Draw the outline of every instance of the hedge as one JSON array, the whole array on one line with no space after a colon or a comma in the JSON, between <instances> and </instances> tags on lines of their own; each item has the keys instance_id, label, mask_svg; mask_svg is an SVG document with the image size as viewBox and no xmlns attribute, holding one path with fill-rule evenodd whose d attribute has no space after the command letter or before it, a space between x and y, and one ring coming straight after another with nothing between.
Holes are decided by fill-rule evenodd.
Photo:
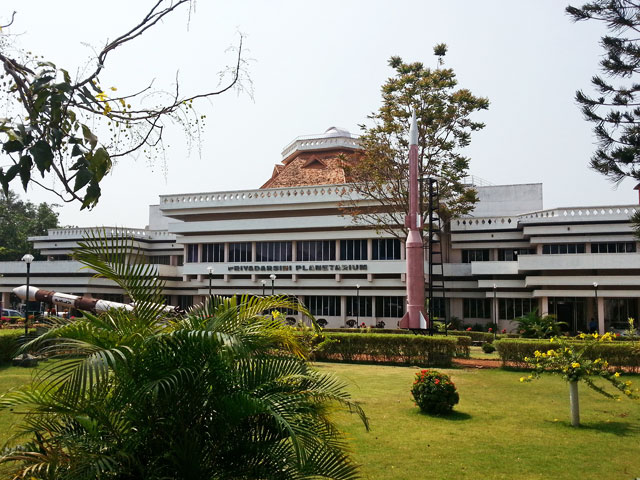
<instances>
[{"instance_id":1,"label":"hedge","mask_svg":"<svg viewBox=\"0 0 640 480\"><path fill-rule=\"evenodd\" d=\"M407 330L395 329L357 329L322 329L325 334L331 333L348 334L383 334L404 335L415 336L415 334ZM472 339L467 335L455 335L451 334L450 337L457 339L457 344L456 357L469 358L470 356L470 348L472 345ZM439 333L434 336L440 337L444 334Z\"/></svg>"},{"instance_id":2,"label":"hedge","mask_svg":"<svg viewBox=\"0 0 640 480\"><path fill-rule=\"evenodd\" d=\"M0 363L10 362L15 357L16 351L24 334L24 330L14 330L4 329L0 331Z\"/></svg>"},{"instance_id":3,"label":"hedge","mask_svg":"<svg viewBox=\"0 0 640 480\"><path fill-rule=\"evenodd\" d=\"M451 367L452 359L458 350L458 337L408 335L404 334L397 335L365 333L358 335L328 332L324 334L328 341L323 344L321 349L314 352L314 359L320 361L333 361L396 364L426 366Z\"/></svg>"},{"instance_id":4,"label":"hedge","mask_svg":"<svg viewBox=\"0 0 640 480\"><path fill-rule=\"evenodd\" d=\"M533 357L536 350L545 351L554 348L554 344L550 343L548 339L504 339L494 342L503 364L522 368L531 367L524 359L526 357ZM632 342L608 342L595 345L591 348L589 357L592 359L600 358L607 361L611 366L618 367L626 367L635 372L640 373L640 344ZM570 343L579 347L582 342L579 340L574 340Z\"/></svg>"}]
</instances>

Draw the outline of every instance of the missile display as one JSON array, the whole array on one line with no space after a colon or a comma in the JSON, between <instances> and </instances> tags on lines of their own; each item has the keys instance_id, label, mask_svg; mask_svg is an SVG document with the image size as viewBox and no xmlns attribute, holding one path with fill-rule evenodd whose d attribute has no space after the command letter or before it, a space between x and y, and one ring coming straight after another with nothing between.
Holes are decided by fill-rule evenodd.
<instances>
[{"instance_id":1,"label":"missile display","mask_svg":"<svg viewBox=\"0 0 640 480\"><path fill-rule=\"evenodd\" d=\"M34 286L28 287L28 300L27 297L27 286L23 285L13 289L14 294L23 300L36 301L55 305L61 307L70 308L98 313L107 311L111 309L123 309L127 311L133 311L135 304L128 304L68 294L41 289ZM162 309L166 313L180 313L180 308L172 306L166 306Z\"/></svg>"},{"instance_id":2,"label":"missile display","mask_svg":"<svg viewBox=\"0 0 640 480\"><path fill-rule=\"evenodd\" d=\"M425 296L424 257L423 241L420 231L422 227L422 219L418 209L419 201L418 174L418 131L415 111L413 110L410 129L409 164L409 212L405 219L405 227L409 228L406 243L406 276L407 310L399 324L400 328L415 330L423 330L427 329L426 315L424 310Z\"/></svg>"}]
</instances>

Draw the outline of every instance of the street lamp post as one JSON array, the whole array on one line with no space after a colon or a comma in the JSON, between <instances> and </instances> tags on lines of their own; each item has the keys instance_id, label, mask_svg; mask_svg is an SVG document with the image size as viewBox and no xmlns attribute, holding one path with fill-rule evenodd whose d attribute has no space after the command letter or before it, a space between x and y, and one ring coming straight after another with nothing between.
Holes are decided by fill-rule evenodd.
<instances>
[{"instance_id":1,"label":"street lamp post","mask_svg":"<svg viewBox=\"0 0 640 480\"><path fill-rule=\"evenodd\" d=\"M211 302L212 294L212 276L214 269L212 266L208 266L207 268L208 274L208 291L209 299Z\"/></svg>"},{"instance_id":2,"label":"street lamp post","mask_svg":"<svg viewBox=\"0 0 640 480\"><path fill-rule=\"evenodd\" d=\"M265 292L266 280L262 279L264 280L261 280L262 290L262 294L263 298L265 296Z\"/></svg>"},{"instance_id":3,"label":"street lamp post","mask_svg":"<svg viewBox=\"0 0 640 480\"><path fill-rule=\"evenodd\" d=\"M271 295L274 295L275 293L275 279L277 278L275 274L271 274L269 277L271 280Z\"/></svg>"},{"instance_id":4,"label":"street lamp post","mask_svg":"<svg viewBox=\"0 0 640 480\"><path fill-rule=\"evenodd\" d=\"M497 309L496 296L497 286L494 282L493 287L493 306L494 328L494 341L497 337L498 324L497 321Z\"/></svg>"},{"instance_id":5,"label":"street lamp post","mask_svg":"<svg viewBox=\"0 0 640 480\"><path fill-rule=\"evenodd\" d=\"M599 318L598 297L598 284L597 282L593 282L594 291L595 295L595 306L594 304L595 316L596 322L598 326L598 331L599 329L599 323L600 325Z\"/></svg>"},{"instance_id":6,"label":"street lamp post","mask_svg":"<svg viewBox=\"0 0 640 480\"><path fill-rule=\"evenodd\" d=\"M33 255L29 254L25 254L22 259L26 264L27 269L26 280L26 289L25 312L25 338L28 334L28 308L30 294L29 296L30 272L30 266L34 259Z\"/></svg>"},{"instance_id":7,"label":"street lamp post","mask_svg":"<svg viewBox=\"0 0 640 480\"><path fill-rule=\"evenodd\" d=\"M360 325L359 320L360 308L359 293L360 285L358 284L356 284L357 300L357 305L356 309L357 317L357 327L361 326Z\"/></svg>"}]
</instances>

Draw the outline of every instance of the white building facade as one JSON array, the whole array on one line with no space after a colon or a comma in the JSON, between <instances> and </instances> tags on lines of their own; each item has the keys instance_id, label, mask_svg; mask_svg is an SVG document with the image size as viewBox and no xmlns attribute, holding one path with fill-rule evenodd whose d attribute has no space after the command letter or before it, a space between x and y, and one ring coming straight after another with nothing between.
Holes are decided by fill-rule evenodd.
<instances>
[{"instance_id":1,"label":"white building facade","mask_svg":"<svg viewBox=\"0 0 640 480\"><path fill-rule=\"evenodd\" d=\"M321 135L298 138L284 149L282 164L275 167L273 177L263 188L251 190L162 195L158 205L150 207L150 222L146 229L124 229L166 283L167 303L185 307L203 300L210 290L216 295L284 293L299 298L319 320L333 328L360 323L395 328L405 309L404 242L356 223L340 209L346 197L354 195L347 183L341 182L338 158L358 153L357 139L344 130L333 128ZM555 314L574 331L586 331L593 320L602 332L625 322L628 316L637 317L640 299L640 256L629 218L639 207L635 205L542 209L542 184L491 186L474 183L480 199L472 217L452 220L442 241L445 296L433 304L435 315L470 325L498 322L500 328L514 329L513 319L534 310ZM41 288L119 301L126 300L116 285L94 276L68 257L77 243L91 229L51 229L46 236L31 239L48 261L32 263L30 283ZM20 262L0 262L0 291L5 307L15 302L10 289L25 283L25 266ZM320 179L334 183L312 184Z\"/></svg>"}]
</instances>

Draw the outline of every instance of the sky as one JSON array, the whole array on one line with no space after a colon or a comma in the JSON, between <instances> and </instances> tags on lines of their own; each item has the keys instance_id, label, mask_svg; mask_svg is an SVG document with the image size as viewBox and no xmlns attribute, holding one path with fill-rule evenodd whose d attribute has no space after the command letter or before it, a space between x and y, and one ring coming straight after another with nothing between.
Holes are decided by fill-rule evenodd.
<instances>
[{"instance_id":1,"label":"sky","mask_svg":"<svg viewBox=\"0 0 640 480\"><path fill-rule=\"evenodd\" d=\"M133 91L153 81L156 88L172 90L178 72L182 91L197 93L217 88L218 72L235 60L229 48L237 44L239 31L245 35L245 54L253 93L230 92L195 105L199 113L207 115L202 142L189 149L179 126L166 130L166 155L152 164L144 159L121 159L103 184L103 195L94 210L81 212L75 203L59 206L61 225L144 227L148 222L148 205L157 204L159 194L255 189L269 179L274 165L281 160L281 151L297 136L324 132L330 126L340 126L354 133L380 105L380 87L393 72L386 62L392 55L434 66L433 45L445 42L449 48L445 62L456 71L460 86L491 100L490 110L475 114L474 119L487 123L485 129L474 134L465 154L471 158L470 173L495 184L544 183L544 208L576 206L635 204L639 200L632 181L627 180L617 188L587 166L595 145L591 124L584 120L574 99L576 89L588 90L603 52L597 43L604 32L603 26L592 22L573 23L564 12L564 0L499 0L420 1L326 0L321 2L238 0L230 1L196 0L194 11L183 8L136 40L112 53L101 79L102 85L117 86L119 92ZM1 20L17 12L11 31L19 45L73 72L85 67L102 44L136 25L151 5L150 1L38 0L2 0ZM33 202L62 203L54 195L32 188L21 196Z\"/></svg>"}]
</instances>

